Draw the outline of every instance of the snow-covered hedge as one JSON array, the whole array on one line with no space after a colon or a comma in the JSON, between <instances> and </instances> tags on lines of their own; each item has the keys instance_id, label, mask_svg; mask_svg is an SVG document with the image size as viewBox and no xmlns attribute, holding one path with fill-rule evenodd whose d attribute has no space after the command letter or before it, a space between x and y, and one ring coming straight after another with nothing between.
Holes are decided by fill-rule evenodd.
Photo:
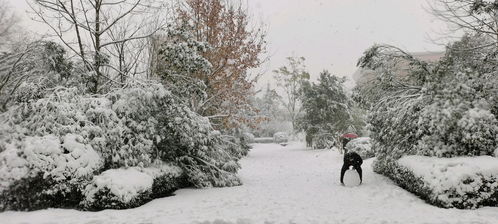
<instances>
[{"instance_id":1,"label":"snow-covered hedge","mask_svg":"<svg viewBox=\"0 0 498 224\"><path fill-rule=\"evenodd\" d=\"M357 153L364 159L375 157L375 153L372 149L371 143L371 139L368 137L360 137L354 139L347 143L346 148L348 152L352 151Z\"/></svg>"},{"instance_id":2,"label":"snow-covered hedge","mask_svg":"<svg viewBox=\"0 0 498 224\"><path fill-rule=\"evenodd\" d=\"M396 161L392 160L376 161L375 166L383 166L383 173L392 179L402 187L417 195L429 203L441 207L450 208L473 209L484 206L498 206L498 158L488 156L468 157L440 158L421 156L405 156Z\"/></svg>"},{"instance_id":3,"label":"snow-covered hedge","mask_svg":"<svg viewBox=\"0 0 498 224\"><path fill-rule=\"evenodd\" d=\"M257 143L273 143L273 137L257 137L259 138L255 138L254 142Z\"/></svg>"},{"instance_id":4,"label":"snow-covered hedge","mask_svg":"<svg viewBox=\"0 0 498 224\"><path fill-rule=\"evenodd\" d=\"M80 185L85 183L93 174L103 166L103 161L97 152L89 145L85 144L81 136L72 134L67 134L60 139L53 135L46 135L41 137L35 136L28 136L19 141L15 141L5 144L5 150L0 153L0 210L9 209L36 209L51 206L62 207L77 203Z\"/></svg>"},{"instance_id":5,"label":"snow-covered hedge","mask_svg":"<svg viewBox=\"0 0 498 224\"><path fill-rule=\"evenodd\" d=\"M80 205L89 210L114 209L130 208L139 206L158 196L164 196L171 193L180 187L181 169L177 167L164 164L148 168L133 167L127 168L111 169L107 170L96 176L94 176L91 182L83 191L84 198Z\"/></svg>"},{"instance_id":6,"label":"snow-covered hedge","mask_svg":"<svg viewBox=\"0 0 498 224\"><path fill-rule=\"evenodd\" d=\"M155 160L172 163L176 166L180 167L184 176L181 184L199 187L240 185L240 180L235 176L239 167L238 161L247 151L234 142L228 141L218 132L213 130L209 121L188 109L159 83L148 82L144 83L134 83L124 88L114 90L104 95L81 95L76 88L59 88L47 97L15 106L0 115L0 183L0 209L34 209L46 207L74 206L78 204L87 185L96 180L94 176L112 169L124 169L128 167L152 167ZM169 174L162 175L156 182L166 184ZM177 183L171 183L172 187L165 187L164 191L177 187ZM70 202L50 203L67 199L70 195ZM155 184L152 188L163 188ZM42 203L43 199L49 202Z\"/></svg>"}]
</instances>

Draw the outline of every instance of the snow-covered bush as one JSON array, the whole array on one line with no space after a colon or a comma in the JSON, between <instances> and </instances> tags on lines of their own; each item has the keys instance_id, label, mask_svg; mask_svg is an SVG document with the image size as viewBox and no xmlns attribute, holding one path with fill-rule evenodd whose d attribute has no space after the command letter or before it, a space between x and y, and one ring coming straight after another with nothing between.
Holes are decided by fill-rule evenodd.
<instances>
[{"instance_id":1,"label":"snow-covered bush","mask_svg":"<svg viewBox=\"0 0 498 224\"><path fill-rule=\"evenodd\" d=\"M174 178L174 181L181 181L182 186L187 184L199 187L240 185L240 180L235 176L239 166L237 160L247 153L239 145L226 140L219 132L213 130L209 121L193 112L184 105L160 84L152 82L142 83L137 82L103 95L92 96L80 95L75 88L59 88L47 97L31 102L27 102L11 108L0 116L1 127L0 142L0 170L2 170L0 177L2 199L20 197L24 194L23 189L32 192L33 197L48 194L49 196L65 194L67 189L79 196L94 175L106 170L130 167L150 167L156 159L175 164L182 169L183 178ZM32 209L30 204L11 205L12 200L1 200L3 209ZM157 181L168 182L169 175L163 175ZM181 183L173 183L171 188L176 188ZM38 181L43 184L27 185ZM44 206L52 206L48 203Z\"/></svg>"},{"instance_id":2,"label":"snow-covered bush","mask_svg":"<svg viewBox=\"0 0 498 224\"><path fill-rule=\"evenodd\" d=\"M149 201L154 198L166 196L170 194L174 191L183 186L182 176L182 172L180 168L157 160L152 166L147 168L135 167L112 169L107 170L98 175L94 176L90 183L83 190L84 199L80 202L81 207L90 210L113 209L133 208L141 205Z\"/></svg>"},{"instance_id":3,"label":"snow-covered bush","mask_svg":"<svg viewBox=\"0 0 498 224\"><path fill-rule=\"evenodd\" d=\"M483 206L498 206L498 183L496 182L498 178L498 159L489 156L469 157L441 158L418 156L405 156L397 161L391 160L385 166L390 167L390 171L385 173L402 187L417 195L428 202L434 205L446 208L474 209Z\"/></svg>"},{"instance_id":4,"label":"snow-covered bush","mask_svg":"<svg viewBox=\"0 0 498 224\"><path fill-rule=\"evenodd\" d=\"M468 40L464 39L456 44L456 48L448 48L448 52L439 62L432 64L416 59L412 56L396 48L375 46L371 51L366 52L362 64L372 66L378 76L376 81L381 90L369 90L365 94L372 93L379 99L373 101L369 116L370 129L374 147L380 159L387 157L397 159L404 155L422 155L442 157L467 156L492 155L498 144L498 122L494 107L498 93L498 79L495 71L498 67L489 57L496 57L486 49L476 50L479 52L467 51L463 54L458 47L468 49L474 45L458 46ZM398 69L402 65L406 69Z\"/></svg>"},{"instance_id":5,"label":"snow-covered bush","mask_svg":"<svg viewBox=\"0 0 498 224\"><path fill-rule=\"evenodd\" d=\"M248 132L243 132L241 137L242 141L244 141L248 143L248 144L253 143L254 143L255 139L255 137L252 133Z\"/></svg>"},{"instance_id":6,"label":"snow-covered bush","mask_svg":"<svg viewBox=\"0 0 498 224\"><path fill-rule=\"evenodd\" d=\"M492 155L498 144L496 140L498 137L498 122L494 115L490 112L489 107L486 102L479 103L465 102L460 102L455 105L447 101L442 104L440 102L429 105L425 107L419 119L420 126L418 132L420 139L415 147L418 154L423 155L442 157L467 156Z\"/></svg>"},{"instance_id":7,"label":"snow-covered bush","mask_svg":"<svg viewBox=\"0 0 498 224\"><path fill-rule=\"evenodd\" d=\"M496 206L496 188L492 183L496 180L496 176L490 176L477 172L471 176L472 180L462 179L445 186L446 199L434 199L431 195L436 194L434 188L425 184L425 180L415 176L412 171L398 165L397 160L406 155L420 155L438 157L476 156L493 155L498 145L498 114L496 108L498 93L498 79L495 47L478 47L488 40L466 36L460 41L449 47L445 55L436 64L419 60L396 47L388 46L375 46L368 50L359 62L361 66L372 69L377 77L357 91L361 99L369 100L370 110L369 119L370 135L377 160L374 164L374 171L385 175L396 181L402 187L416 193L431 203L446 207L472 208L487 204ZM454 173L447 175L459 175ZM460 186L466 186L465 190Z\"/></svg>"},{"instance_id":8,"label":"snow-covered bush","mask_svg":"<svg viewBox=\"0 0 498 224\"><path fill-rule=\"evenodd\" d=\"M258 137L260 138L255 138L255 143L263 144L268 143L273 143L273 138L271 137Z\"/></svg>"},{"instance_id":9,"label":"snow-covered bush","mask_svg":"<svg viewBox=\"0 0 498 224\"><path fill-rule=\"evenodd\" d=\"M143 204L146 201L150 199L152 192L153 178L145 173L138 171L135 167L129 168L109 169L94 177L90 184L86 186L83 192L85 198L82 203L85 208L95 210L113 208L125 208L136 207Z\"/></svg>"},{"instance_id":10,"label":"snow-covered bush","mask_svg":"<svg viewBox=\"0 0 498 224\"><path fill-rule=\"evenodd\" d=\"M371 139L368 137L360 137L352 140L347 143L346 147L345 147L348 152L352 151L357 153L364 159L375 157L375 153L372 149L371 143Z\"/></svg>"},{"instance_id":11,"label":"snow-covered bush","mask_svg":"<svg viewBox=\"0 0 498 224\"><path fill-rule=\"evenodd\" d=\"M20 142L4 144L5 150L0 153L0 202L0 210L9 209L33 209L42 208L46 206L70 206L78 202L79 186L93 176L103 165L103 161L97 152L89 145L84 143L81 136L71 134L67 134L60 139L53 135L47 135L42 137L34 136L27 136Z\"/></svg>"},{"instance_id":12,"label":"snow-covered bush","mask_svg":"<svg viewBox=\"0 0 498 224\"><path fill-rule=\"evenodd\" d=\"M92 181L86 187L83 191L84 199L80 204L83 208L91 210L132 208L139 206L149 201L154 198L167 196L179 188L183 186L182 170L176 166L162 162L157 161L150 167L144 168L136 167L113 169L109 169L98 175L93 177Z\"/></svg>"}]
</instances>

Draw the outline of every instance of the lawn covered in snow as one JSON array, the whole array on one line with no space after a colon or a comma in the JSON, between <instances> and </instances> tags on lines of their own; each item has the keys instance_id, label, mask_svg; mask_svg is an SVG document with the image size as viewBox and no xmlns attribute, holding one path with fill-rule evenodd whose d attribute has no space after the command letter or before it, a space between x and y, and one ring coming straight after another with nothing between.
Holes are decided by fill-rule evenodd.
<instances>
[{"instance_id":1,"label":"lawn covered in snow","mask_svg":"<svg viewBox=\"0 0 498 224\"><path fill-rule=\"evenodd\" d=\"M0 224L19 223L166 223L170 224L183 223L387 223L498 223L498 208L487 207L475 210L442 209L427 204L415 196L397 186L387 178L372 172L372 159L365 160L363 166L363 184L357 187L345 187L340 185L339 180L340 169L342 165L342 155L333 150L306 150L304 144L292 144L285 147L275 144L256 144L248 156L241 161L242 168L239 174L244 184L239 187L199 189L185 189L177 191L175 196L153 200L145 205L134 209L122 210L106 210L98 212L88 212L60 209L50 209L31 212L0 212Z\"/></svg>"}]
</instances>

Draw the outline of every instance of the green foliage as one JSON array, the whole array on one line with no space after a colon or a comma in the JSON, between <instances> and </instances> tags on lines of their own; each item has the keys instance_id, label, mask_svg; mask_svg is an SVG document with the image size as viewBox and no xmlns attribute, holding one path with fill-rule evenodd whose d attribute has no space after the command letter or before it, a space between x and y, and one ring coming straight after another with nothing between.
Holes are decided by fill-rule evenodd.
<instances>
[{"instance_id":1,"label":"green foliage","mask_svg":"<svg viewBox=\"0 0 498 224\"><path fill-rule=\"evenodd\" d=\"M33 176L23 178L12 183L10 188L6 190L0 191L0 211L11 210L26 210L28 211L42 209L49 207L66 208L75 208L83 198L79 184L71 183L73 184L61 184L60 181L56 181L51 178L43 177L42 172Z\"/></svg>"},{"instance_id":2,"label":"green foliage","mask_svg":"<svg viewBox=\"0 0 498 224\"><path fill-rule=\"evenodd\" d=\"M331 75L327 70L321 73L317 84L305 81L302 85L301 90L301 96L303 116L299 118L298 126L300 130L306 132L307 135L311 136L319 148L326 147L331 147L335 142L336 137L350 130L361 130L362 124L357 122L358 118L353 115L353 102L345 93L343 86L346 78L340 78Z\"/></svg>"},{"instance_id":3,"label":"green foliage","mask_svg":"<svg viewBox=\"0 0 498 224\"><path fill-rule=\"evenodd\" d=\"M198 103L203 102L207 97L205 80L198 79L202 73L210 73L212 69L211 63L203 56L210 48L209 44L195 40L194 36L190 33L188 25L184 25L179 27L173 27L169 28L166 36L159 38L165 38L164 42L159 45L158 56L159 61L156 66L155 71L162 81L173 94L181 99L195 111Z\"/></svg>"},{"instance_id":4,"label":"green foliage","mask_svg":"<svg viewBox=\"0 0 498 224\"><path fill-rule=\"evenodd\" d=\"M380 158L389 157L397 159L403 155L417 154L447 157L466 155L491 155L498 145L495 140L498 133L498 125L495 114L498 80L495 74L496 66L494 50L482 46L482 42L486 39L478 35L465 37L448 48L446 55L437 63L433 64L422 62L410 56L396 48L382 47L377 46L367 52L361 60L372 60L359 62L365 66L377 65L369 68L375 69L377 78L370 83L356 90L357 95L372 102L369 117L369 121L374 147L379 153ZM401 65L407 66L408 73L403 73ZM377 100L368 95L370 92Z\"/></svg>"}]
</instances>

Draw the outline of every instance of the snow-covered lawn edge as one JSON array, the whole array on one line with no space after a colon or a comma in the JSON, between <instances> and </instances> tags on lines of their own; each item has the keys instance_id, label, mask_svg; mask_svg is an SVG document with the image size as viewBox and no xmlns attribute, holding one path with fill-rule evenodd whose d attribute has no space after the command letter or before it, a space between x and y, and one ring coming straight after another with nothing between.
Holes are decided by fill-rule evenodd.
<instances>
[{"instance_id":1,"label":"snow-covered lawn edge","mask_svg":"<svg viewBox=\"0 0 498 224\"><path fill-rule=\"evenodd\" d=\"M376 169L383 174L389 177L401 187L415 194L427 202L438 207L449 208L474 209L485 206L498 206L498 158L488 156L470 157L442 158L419 156L405 156L396 161L392 160L376 161L375 166L384 166L384 169Z\"/></svg>"}]
</instances>

